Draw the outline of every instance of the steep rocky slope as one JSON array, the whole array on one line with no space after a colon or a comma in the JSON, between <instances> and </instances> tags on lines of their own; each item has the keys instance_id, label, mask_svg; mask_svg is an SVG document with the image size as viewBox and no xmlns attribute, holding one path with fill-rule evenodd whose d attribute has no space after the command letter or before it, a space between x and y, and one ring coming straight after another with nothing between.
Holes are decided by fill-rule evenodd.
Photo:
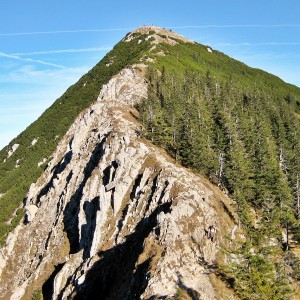
<instances>
[{"instance_id":1,"label":"steep rocky slope","mask_svg":"<svg viewBox=\"0 0 300 300\"><path fill-rule=\"evenodd\" d=\"M0 299L258 299L299 299L300 261L299 251L300 235L299 209L300 139L300 89L285 83L273 75L249 67L209 47L198 44L168 30L152 26L144 26L128 34L95 67L72 86L35 122L0 152L0 246ZM205 175L210 181L198 175L191 170Z\"/></svg>"},{"instance_id":2,"label":"steep rocky slope","mask_svg":"<svg viewBox=\"0 0 300 300\"><path fill-rule=\"evenodd\" d=\"M136 117L137 113L133 105L142 98L147 96L147 82L144 77L146 65L135 65L123 70L103 86L97 101L78 117L60 143L41 177L31 187L26 200L27 215L24 221L9 235L6 245L1 251L0 268L0 299L30 299L42 289L43 299L104 299L151 299L162 297L170 297L180 294L192 299L233 299L229 290L222 286L223 297L219 296L221 283L215 288L218 280L212 280L216 262L221 257L220 246L234 225L224 208L230 202L224 194L204 179L177 165L162 151L141 136L141 127Z\"/></svg>"}]
</instances>

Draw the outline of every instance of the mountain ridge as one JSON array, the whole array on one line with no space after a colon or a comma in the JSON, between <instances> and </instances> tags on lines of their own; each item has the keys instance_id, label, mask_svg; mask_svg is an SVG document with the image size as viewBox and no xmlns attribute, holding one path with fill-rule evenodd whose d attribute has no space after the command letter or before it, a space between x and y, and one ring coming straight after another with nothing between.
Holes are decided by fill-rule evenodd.
<instances>
[{"instance_id":1,"label":"mountain ridge","mask_svg":"<svg viewBox=\"0 0 300 300\"><path fill-rule=\"evenodd\" d=\"M193 290L208 299L215 299L214 290L207 275L205 264L212 264L218 251L217 246L223 237L209 236L204 232L213 227L222 233L232 222L228 216L217 222L216 207L222 211L221 200L210 184L170 162L160 154L159 150L139 137L139 126L126 110L134 110L133 102L147 95L147 85L141 76L143 65L136 65L129 69L125 69L103 86L97 101L86 112L79 116L59 145L43 176L31 190L26 201L26 207L34 206L38 208L27 225L19 225L11 237L2 259L2 277L8 285L0 284L2 297L14 299L29 298L34 291L33 287L43 278L51 278L42 287L44 298L50 292L53 299L65 298L92 299L97 295L104 293L106 297L114 299L160 297L164 295L175 295L177 291L177 281L181 282L182 290ZM125 266L114 265L114 261L122 260L131 255L129 269ZM7 268L3 264L10 266L24 264L23 268L17 272L13 267ZM193 261L198 257L206 263L194 265ZM196 220L191 228L187 219L192 216ZM185 258L183 264L176 265L182 254ZM115 281L109 282L110 272L115 274ZM129 276L120 278L117 274L123 272ZM126 253L134 244L133 254ZM35 232L34 241L29 237ZM101 273L103 277L98 276L95 270ZM121 279L126 281L126 285L122 284ZM198 243L203 244L199 249ZM22 256L17 255L21 250ZM151 253L151 260L147 258Z\"/></svg>"},{"instance_id":2,"label":"mountain ridge","mask_svg":"<svg viewBox=\"0 0 300 300\"><path fill-rule=\"evenodd\" d=\"M1 289L6 296L14 294L16 299L29 297L35 293L47 298L83 297L76 281L91 298L98 281L104 294L106 287L113 293L106 268L114 258L114 248L129 251L131 243L137 243L139 250L133 255L127 274L135 279L130 285L127 276L118 278L126 281L130 287L128 299L135 299L134 292L148 297L171 296L221 298L221 290L230 297L260 299L264 297L284 299L290 296L290 284L286 281L297 282L300 263L295 253L289 250L291 236L297 247L299 203L297 199L299 166L296 153L300 146L299 132L300 90L263 71L251 68L207 46L199 45L168 30L150 26L140 28L130 33L94 68L74 85L45 112L38 120L0 152L0 183L1 233L3 245L7 233L16 227L14 233L8 235L0 266L4 271L4 282L10 277L12 290ZM143 248L140 241L159 240L165 245L169 243L161 234L161 227L167 233L166 218L172 223L171 235L176 241L175 232L186 242L188 261L195 261L190 267L198 270L193 280L189 280L184 264L173 261L174 273L165 266L159 271L170 273L163 281L166 287L149 288L159 282L154 264L165 259L158 248L152 255L146 241ZM39 241L33 242L39 251L24 256L26 262L18 277L19 290L15 285L14 268L8 269L4 264L14 266L14 257L8 255L14 249L17 258L23 234L31 235L31 227L38 220L41 225L52 214L53 220L41 228ZM205 195L219 195L211 197L202 197L194 191L193 175L180 168L179 164L203 175L224 191L218 190L200 176L201 185ZM101 214L115 230L107 235L112 239L104 246L98 226ZM144 202L142 212L149 215L151 227L134 208ZM56 249L55 243L62 243L63 253L59 254L57 262L50 252ZM138 220L130 230L122 232L124 224L133 217ZM131 165L127 160L131 157L145 162L146 166ZM121 160L125 158L136 176L129 175ZM93 281L89 274L104 273L106 279ZM196 217L181 220L179 216L193 210ZM125 172L123 178L130 178L131 182L116 181L119 172ZM180 192L183 200L176 202L171 194ZM24 206L28 211L23 225L23 199L27 193ZM215 217L200 221L208 210ZM181 185L185 179L192 182L181 192ZM178 171L177 177L163 170L170 168ZM276 275L283 267L287 270L282 278ZM33 277L34 267L37 272L44 282ZM48 210L51 200L58 211ZM132 128L130 137L126 137L125 128ZM207 292L199 281L200 277L206 282ZM217 254L222 263L208 257ZM173 163L172 167L164 162L167 154L171 156L166 160ZM114 211L123 210L116 221ZM146 148L158 154L148 156ZM162 158L157 145L165 150ZM217 228L217 242L212 234ZM220 253L219 247L224 248L227 254ZM118 232L122 233L123 239L118 240ZM24 253L32 246L23 246ZM278 266L268 263L278 260ZM96 265L91 270L88 261ZM50 270L44 272L48 261ZM86 275L80 278L79 269ZM251 278L260 278L250 284ZM122 270L115 268L115 275ZM10 216L15 209L15 218ZM17 235L20 228L24 233ZM55 240L56 233L61 239Z\"/></svg>"}]
</instances>

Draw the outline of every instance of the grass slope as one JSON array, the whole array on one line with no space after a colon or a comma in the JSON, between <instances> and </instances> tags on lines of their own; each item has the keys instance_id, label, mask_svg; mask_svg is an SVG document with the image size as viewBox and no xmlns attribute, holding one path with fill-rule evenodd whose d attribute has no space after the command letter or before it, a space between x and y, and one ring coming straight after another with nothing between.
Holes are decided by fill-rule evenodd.
<instances>
[{"instance_id":1,"label":"grass slope","mask_svg":"<svg viewBox=\"0 0 300 300\"><path fill-rule=\"evenodd\" d=\"M289 299L292 294L291 282L299 284L300 260L290 248L291 243L283 238L286 231L296 244L300 242L300 160L298 156L300 149L300 124L299 119L300 89L295 86L285 83L277 77L260 70L251 68L217 51L210 52L205 46L194 44L185 44L179 41L175 47L160 43L155 50L158 55L153 67L149 68L148 77L148 98L137 105L145 129L144 135L158 145L164 148L180 163L204 175L227 192L235 202L246 238L231 249L226 249L234 258L230 267L223 275L241 299Z\"/></svg>"}]
</instances>

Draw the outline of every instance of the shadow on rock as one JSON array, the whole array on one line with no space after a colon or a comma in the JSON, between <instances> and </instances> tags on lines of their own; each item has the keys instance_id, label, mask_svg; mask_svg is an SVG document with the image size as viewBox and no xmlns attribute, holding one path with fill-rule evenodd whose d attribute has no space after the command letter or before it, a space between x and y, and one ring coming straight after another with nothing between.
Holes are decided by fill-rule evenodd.
<instances>
[{"instance_id":1,"label":"shadow on rock","mask_svg":"<svg viewBox=\"0 0 300 300\"><path fill-rule=\"evenodd\" d=\"M150 258L137 266L136 265L139 256L143 251L144 240L157 225L157 215L162 212L167 213L171 211L171 203L169 202L160 205L153 211L149 217L145 218L138 223L134 232L128 236L125 242L106 251L98 252L100 258L89 271L86 275L85 283L76 287L76 295L74 299L80 300L85 299L101 299L105 300L112 299L140 299L141 294L145 291L148 283L148 273L151 260Z\"/></svg>"}]
</instances>

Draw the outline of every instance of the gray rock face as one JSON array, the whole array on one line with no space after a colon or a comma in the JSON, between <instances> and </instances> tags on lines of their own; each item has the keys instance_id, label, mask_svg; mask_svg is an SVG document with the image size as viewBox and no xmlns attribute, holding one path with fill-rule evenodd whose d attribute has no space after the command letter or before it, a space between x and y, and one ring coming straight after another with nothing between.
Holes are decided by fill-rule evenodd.
<instances>
[{"instance_id":1,"label":"gray rock face","mask_svg":"<svg viewBox=\"0 0 300 300\"><path fill-rule=\"evenodd\" d=\"M42 288L44 299L95 299L95 295L103 295L103 299L148 299L163 296L173 297L180 289L201 299L216 299L216 292L210 278L217 257L222 236L230 222L224 211L221 219L219 211L223 194L202 178L177 165L161 150L140 137L140 125L133 116L136 112L132 105L148 94L142 70L145 65L125 69L103 86L97 101L77 118L61 142L43 174L36 183L31 186L26 205L32 217L28 224L20 224L10 236L0 254L0 299L31 299L33 292ZM214 239L209 234L209 228L214 228Z\"/></svg>"},{"instance_id":2,"label":"gray rock face","mask_svg":"<svg viewBox=\"0 0 300 300\"><path fill-rule=\"evenodd\" d=\"M25 222L31 222L33 219L38 210L38 207L35 205L32 204L25 207Z\"/></svg>"},{"instance_id":3,"label":"gray rock face","mask_svg":"<svg viewBox=\"0 0 300 300\"><path fill-rule=\"evenodd\" d=\"M11 157L16 150L18 149L19 145L20 144L14 144L10 150L9 149L7 158Z\"/></svg>"}]
</instances>

